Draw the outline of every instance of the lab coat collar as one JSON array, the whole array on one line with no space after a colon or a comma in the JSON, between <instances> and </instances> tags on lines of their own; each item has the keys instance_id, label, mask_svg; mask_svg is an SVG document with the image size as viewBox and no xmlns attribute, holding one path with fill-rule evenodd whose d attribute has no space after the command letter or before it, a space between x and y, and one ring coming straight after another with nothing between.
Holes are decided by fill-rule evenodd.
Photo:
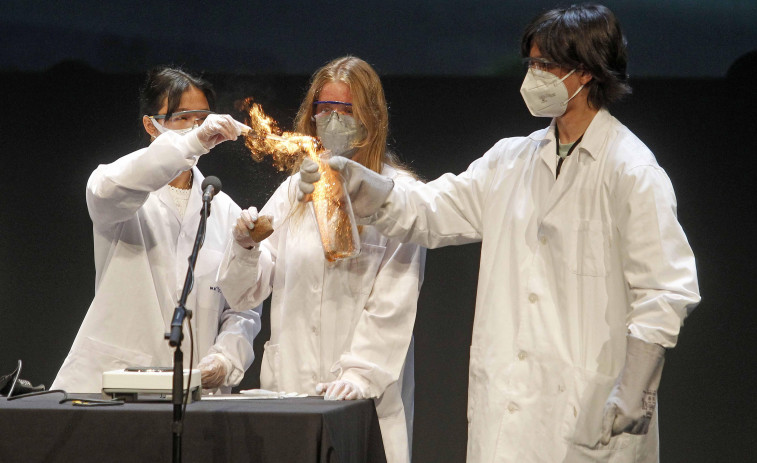
<instances>
[{"instance_id":1,"label":"lab coat collar","mask_svg":"<svg viewBox=\"0 0 757 463\"><path fill-rule=\"evenodd\" d=\"M204 177L196 167L192 167L193 177L193 181L190 195L184 215L185 221L190 214L197 215L202 207L202 196L201 187ZM177 209L170 192L168 184L166 184L156 192L157 195L160 201L166 205L174 214L175 218L180 222L182 222Z\"/></svg>"},{"instance_id":2,"label":"lab coat collar","mask_svg":"<svg viewBox=\"0 0 757 463\"><path fill-rule=\"evenodd\" d=\"M582 152L586 153L596 160L601 152L609 133L609 128L614 119L606 109L601 109L595 116L588 127L584 135L578 148Z\"/></svg>"},{"instance_id":3,"label":"lab coat collar","mask_svg":"<svg viewBox=\"0 0 757 463\"><path fill-rule=\"evenodd\" d=\"M598 156L608 134L608 127L614 119L606 109L601 109L592 120L585 133L577 149L579 153L586 153L594 159ZM555 119L552 119L549 127L536 131L529 135L529 138L538 143L541 148L546 144L556 143L555 130ZM554 152L554 147L551 151Z\"/></svg>"}]
</instances>

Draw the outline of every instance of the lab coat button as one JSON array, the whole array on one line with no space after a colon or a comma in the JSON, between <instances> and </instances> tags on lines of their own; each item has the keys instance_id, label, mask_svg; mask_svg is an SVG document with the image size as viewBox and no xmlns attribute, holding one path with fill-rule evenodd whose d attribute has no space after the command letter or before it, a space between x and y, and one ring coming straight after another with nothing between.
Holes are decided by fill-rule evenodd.
<instances>
[{"instance_id":1,"label":"lab coat button","mask_svg":"<svg viewBox=\"0 0 757 463\"><path fill-rule=\"evenodd\" d=\"M542 245L546 245L547 244L547 240L546 236L541 236L539 239L539 240Z\"/></svg>"},{"instance_id":2,"label":"lab coat button","mask_svg":"<svg viewBox=\"0 0 757 463\"><path fill-rule=\"evenodd\" d=\"M312 331L317 337L318 333L318 328L316 327L312 327Z\"/></svg>"},{"instance_id":3,"label":"lab coat button","mask_svg":"<svg viewBox=\"0 0 757 463\"><path fill-rule=\"evenodd\" d=\"M532 293L528 296L528 300L532 303L533 303L537 302L538 298L538 297L536 294Z\"/></svg>"},{"instance_id":4,"label":"lab coat button","mask_svg":"<svg viewBox=\"0 0 757 463\"><path fill-rule=\"evenodd\" d=\"M511 402L512 403L509 403L507 408L508 410L511 414L517 412L519 409L519 407L515 404Z\"/></svg>"},{"instance_id":5,"label":"lab coat button","mask_svg":"<svg viewBox=\"0 0 757 463\"><path fill-rule=\"evenodd\" d=\"M518 355L518 359L522 361L526 359L528 355L525 351L519 351Z\"/></svg>"}]
</instances>

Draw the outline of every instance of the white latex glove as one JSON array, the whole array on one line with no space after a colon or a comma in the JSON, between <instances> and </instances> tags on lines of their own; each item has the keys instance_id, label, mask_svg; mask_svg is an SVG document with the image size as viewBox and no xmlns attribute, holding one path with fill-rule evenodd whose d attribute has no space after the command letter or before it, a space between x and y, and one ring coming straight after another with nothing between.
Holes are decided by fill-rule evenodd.
<instances>
[{"instance_id":1,"label":"white latex glove","mask_svg":"<svg viewBox=\"0 0 757 463\"><path fill-rule=\"evenodd\" d=\"M631 336L627 336L627 350L625 364L618 377L604 408L604 415L602 425L602 435L600 441L603 445L609 444L611 437L625 432L638 435L647 433L652 418L656 407L657 393L664 361L665 350L662 346L646 342Z\"/></svg>"},{"instance_id":2,"label":"white latex glove","mask_svg":"<svg viewBox=\"0 0 757 463\"><path fill-rule=\"evenodd\" d=\"M255 223L258 219L258 212L256 207L251 207L242 211L239 218L237 220L235 225L232 229L232 234L236 242L241 246L247 249L250 249L257 244L249 234L249 230L253 230L255 226Z\"/></svg>"},{"instance_id":3,"label":"white latex glove","mask_svg":"<svg viewBox=\"0 0 757 463\"><path fill-rule=\"evenodd\" d=\"M318 171L318 164L311 159L306 157L300 165L300 175L299 188L297 192L297 198L299 202L309 201L309 195L313 193L314 189L314 184L321 178L321 174Z\"/></svg>"},{"instance_id":4,"label":"white latex glove","mask_svg":"<svg viewBox=\"0 0 757 463\"><path fill-rule=\"evenodd\" d=\"M316 394L323 395L325 400L356 400L365 398L363 393L357 385L347 380L338 380L328 383L318 383L316 386Z\"/></svg>"},{"instance_id":5,"label":"white latex glove","mask_svg":"<svg viewBox=\"0 0 757 463\"><path fill-rule=\"evenodd\" d=\"M213 355L209 355L201 360L197 365L201 372L201 383L203 389L216 389L223 385L225 379L227 374L225 363Z\"/></svg>"},{"instance_id":6,"label":"white latex glove","mask_svg":"<svg viewBox=\"0 0 757 463\"><path fill-rule=\"evenodd\" d=\"M235 120L230 115L211 114L205 120L197 129L188 133L195 135L204 148L209 150L224 141L231 140L236 140L243 130L247 130L250 128Z\"/></svg>"}]
</instances>

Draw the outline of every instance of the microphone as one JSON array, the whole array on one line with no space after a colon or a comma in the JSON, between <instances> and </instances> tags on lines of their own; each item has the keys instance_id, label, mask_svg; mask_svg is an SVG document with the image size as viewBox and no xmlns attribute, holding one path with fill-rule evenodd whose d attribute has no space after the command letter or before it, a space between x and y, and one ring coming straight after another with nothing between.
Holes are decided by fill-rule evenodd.
<instances>
[{"instance_id":1,"label":"microphone","mask_svg":"<svg viewBox=\"0 0 757 463\"><path fill-rule=\"evenodd\" d=\"M211 201L214 196L221 191L222 184L219 178L215 176L207 176L203 181L201 185L203 192L202 200L205 202Z\"/></svg>"}]
</instances>

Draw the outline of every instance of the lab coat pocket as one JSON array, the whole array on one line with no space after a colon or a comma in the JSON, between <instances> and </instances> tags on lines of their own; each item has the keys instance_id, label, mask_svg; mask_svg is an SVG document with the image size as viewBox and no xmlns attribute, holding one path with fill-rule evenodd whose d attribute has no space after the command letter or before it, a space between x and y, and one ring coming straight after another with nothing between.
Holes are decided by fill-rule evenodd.
<instances>
[{"instance_id":1,"label":"lab coat pocket","mask_svg":"<svg viewBox=\"0 0 757 463\"><path fill-rule=\"evenodd\" d=\"M352 294L370 294L380 265L383 259L386 248L385 246L367 244L363 243L361 247L361 252L359 256L348 261L349 271L349 283Z\"/></svg>"},{"instance_id":2,"label":"lab coat pocket","mask_svg":"<svg viewBox=\"0 0 757 463\"><path fill-rule=\"evenodd\" d=\"M273 391L280 391L284 390L280 386L280 352L278 344L273 344L269 341L267 341L264 346L264 352L261 364L260 380L261 384L261 388Z\"/></svg>"},{"instance_id":3,"label":"lab coat pocket","mask_svg":"<svg viewBox=\"0 0 757 463\"><path fill-rule=\"evenodd\" d=\"M622 450L631 444L634 436L624 434L614 437L606 447L599 442L602 431L602 423L604 412L604 406L611 392L615 381L614 377L591 371L576 368L573 374L573 388L566 412L567 429L571 430L568 438L569 446L569 455L576 457L565 461L592 461L596 458ZM610 461L624 461L614 458Z\"/></svg>"},{"instance_id":4,"label":"lab coat pocket","mask_svg":"<svg viewBox=\"0 0 757 463\"><path fill-rule=\"evenodd\" d=\"M577 275L599 277L607 275L607 265L609 242L609 227L600 220L574 219L566 251L569 260L568 264L571 271Z\"/></svg>"}]
</instances>

